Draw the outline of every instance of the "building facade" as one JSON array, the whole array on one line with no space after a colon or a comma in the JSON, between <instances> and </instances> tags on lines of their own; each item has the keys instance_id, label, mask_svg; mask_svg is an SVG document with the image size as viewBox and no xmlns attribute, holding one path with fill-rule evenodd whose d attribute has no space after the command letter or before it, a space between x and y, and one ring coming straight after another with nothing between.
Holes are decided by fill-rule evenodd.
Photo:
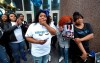
<instances>
[{"instance_id":1,"label":"building facade","mask_svg":"<svg viewBox=\"0 0 100 63\"><path fill-rule=\"evenodd\" d=\"M16 12L15 12L17 15L22 14L24 15L26 21L30 21L29 20L33 21L34 19L35 14L36 15L37 10L42 9L48 9L50 12L50 16L52 17L53 21L57 22L58 20L59 22L59 10L60 0L40 0L42 1L42 5L39 7L34 5L33 0L4 0L8 3L6 4L10 4L12 1L16 6ZM39 0L35 0L37 1Z\"/></svg>"}]
</instances>

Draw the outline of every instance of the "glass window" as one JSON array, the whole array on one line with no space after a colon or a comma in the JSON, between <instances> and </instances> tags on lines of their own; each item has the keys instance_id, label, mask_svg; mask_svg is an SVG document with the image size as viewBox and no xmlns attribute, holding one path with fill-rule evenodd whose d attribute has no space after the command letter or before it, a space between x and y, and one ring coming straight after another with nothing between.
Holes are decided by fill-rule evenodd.
<instances>
[{"instance_id":1,"label":"glass window","mask_svg":"<svg viewBox=\"0 0 100 63\"><path fill-rule=\"evenodd\" d=\"M16 10L19 11L23 11L22 0L17 1L19 0L13 0L13 2L14 2L16 6Z\"/></svg>"},{"instance_id":2,"label":"glass window","mask_svg":"<svg viewBox=\"0 0 100 63\"><path fill-rule=\"evenodd\" d=\"M49 6L48 1L49 0L43 0L43 9L48 9Z\"/></svg>"},{"instance_id":3,"label":"glass window","mask_svg":"<svg viewBox=\"0 0 100 63\"><path fill-rule=\"evenodd\" d=\"M57 18L58 20L58 13L53 13L53 20L55 25L57 25L57 20L58 22Z\"/></svg>"},{"instance_id":4,"label":"glass window","mask_svg":"<svg viewBox=\"0 0 100 63\"><path fill-rule=\"evenodd\" d=\"M24 10L27 11L31 11L31 1L29 0L23 0L24 2Z\"/></svg>"},{"instance_id":5,"label":"glass window","mask_svg":"<svg viewBox=\"0 0 100 63\"><path fill-rule=\"evenodd\" d=\"M32 23L32 15L31 14L27 14L27 21L28 23Z\"/></svg>"},{"instance_id":6,"label":"glass window","mask_svg":"<svg viewBox=\"0 0 100 63\"><path fill-rule=\"evenodd\" d=\"M52 8L52 10L59 10L60 0L52 0L51 4Z\"/></svg>"}]
</instances>

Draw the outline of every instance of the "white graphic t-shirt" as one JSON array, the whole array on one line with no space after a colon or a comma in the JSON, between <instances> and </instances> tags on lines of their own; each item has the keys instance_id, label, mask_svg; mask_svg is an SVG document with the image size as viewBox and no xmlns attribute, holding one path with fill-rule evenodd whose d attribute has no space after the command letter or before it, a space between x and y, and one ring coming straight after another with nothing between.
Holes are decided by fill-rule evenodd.
<instances>
[{"instance_id":1,"label":"white graphic t-shirt","mask_svg":"<svg viewBox=\"0 0 100 63\"><path fill-rule=\"evenodd\" d=\"M32 37L37 40L46 40L47 38L47 42L41 45L42 44L39 44L31 43L31 51L32 55L38 57L46 55L50 53L50 49L51 47L50 46L51 42L51 38L52 36L46 28L38 23L37 24L33 23L29 26L29 27L25 35L27 37ZM50 26L55 29L56 29L56 28L53 23L54 22L51 22Z\"/></svg>"}]
</instances>

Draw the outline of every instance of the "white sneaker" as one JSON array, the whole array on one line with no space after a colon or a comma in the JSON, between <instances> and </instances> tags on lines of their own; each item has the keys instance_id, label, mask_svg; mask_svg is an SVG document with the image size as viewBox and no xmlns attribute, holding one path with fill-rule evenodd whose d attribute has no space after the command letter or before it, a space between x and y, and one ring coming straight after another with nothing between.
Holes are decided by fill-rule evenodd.
<instances>
[{"instance_id":1,"label":"white sneaker","mask_svg":"<svg viewBox=\"0 0 100 63\"><path fill-rule=\"evenodd\" d=\"M61 56L59 59L59 63L60 62L65 58Z\"/></svg>"},{"instance_id":2,"label":"white sneaker","mask_svg":"<svg viewBox=\"0 0 100 63\"><path fill-rule=\"evenodd\" d=\"M51 55L49 55L49 57L48 61L51 61Z\"/></svg>"}]
</instances>

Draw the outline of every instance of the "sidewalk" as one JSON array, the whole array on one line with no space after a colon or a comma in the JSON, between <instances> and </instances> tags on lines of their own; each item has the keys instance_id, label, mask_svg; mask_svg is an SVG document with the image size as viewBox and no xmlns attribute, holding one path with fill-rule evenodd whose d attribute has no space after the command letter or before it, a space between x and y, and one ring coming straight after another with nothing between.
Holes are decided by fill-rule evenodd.
<instances>
[{"instance_id":1,"label":"sidewalk","mask_svg":"<svg viewBox=\"0 0 100 63\"><path fill-rule=\"evenodd\" d=\"M58 52L58 48L52 48L50 55L51 55L51 61L47 62L50 63L59 63L58 60L59 59ZM22 60L21 59L21 63L33 63L33 60L32 55L27 53L27 61L26 62ZM62 63L64 63L64 61L59 62ZM71 61L68 62L71 63Z\"/></svg>"}]
</instances>

